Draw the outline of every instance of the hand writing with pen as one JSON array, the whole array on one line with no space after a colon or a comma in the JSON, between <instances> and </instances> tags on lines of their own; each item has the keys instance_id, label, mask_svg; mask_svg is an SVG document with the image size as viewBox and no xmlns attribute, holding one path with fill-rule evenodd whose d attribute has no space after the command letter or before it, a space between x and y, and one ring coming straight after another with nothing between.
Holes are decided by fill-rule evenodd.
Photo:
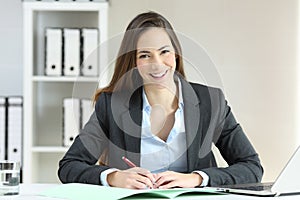
<instances>
[{"instance_id":1,"label":"hand writing with pen","mask_svg":"<svg viewBox=\"0 0 300 200\"><path fill-rule=\"evenodd\" d=\"M121 170L110 173L107 177L107 180L110 186L117 187L135 189L144 189L148 188L153 189L159 188L160 189L165 189L177 187L190 188L195 187L200 185L202 181L202 177L196 173L191 173L185 174L172 171L166 171L161 173L155 174L151 173L149 170L142 168L138 167L128 159L124 157L122 158L130 168L125 170Z\"/></svg>"}]
</instances>

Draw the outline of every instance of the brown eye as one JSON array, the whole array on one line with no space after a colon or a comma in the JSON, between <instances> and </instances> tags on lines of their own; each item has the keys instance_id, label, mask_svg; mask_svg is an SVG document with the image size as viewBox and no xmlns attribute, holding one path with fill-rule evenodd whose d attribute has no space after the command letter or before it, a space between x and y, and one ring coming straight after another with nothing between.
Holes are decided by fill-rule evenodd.
<instances>
[{"instance_id":1,"label":"brown eye","mask_svg":"<svg viewBox=\"0 0 300 200\"><path fill-rule=\"evenodd\" d=\"M168 50L164 50L160 52L162 53L160 54L165 54L171 52Z\"/></svg>"},{"instance_id":2,"label":"brown eye","mask_svg":"<svg viewBox=\"0 0 300 200\"><path fill-rule=\"evenodd\" d=\"M140 59L149 58L150 56L146 54L142 54L144 55L140 55L138 58Z\"/></svg>"}]
</instances>

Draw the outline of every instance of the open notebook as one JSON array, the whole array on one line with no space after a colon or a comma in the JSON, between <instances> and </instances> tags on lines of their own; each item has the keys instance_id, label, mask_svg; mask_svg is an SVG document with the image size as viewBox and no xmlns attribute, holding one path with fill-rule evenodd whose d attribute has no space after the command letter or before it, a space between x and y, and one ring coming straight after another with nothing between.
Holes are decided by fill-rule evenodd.
<instances>
[{"instance_id":1,"label":"open notebook","mask_svg":"<svg viewBox=\"0 0 300 200\"><path fill-rule=\"evenodd\" d=\"M157 189L139 190L125 189L123 188L109 187L94 185L74 183L68 184L63 184L43 191L40 195L49 197L70 199L74 200L91 199L103 199L107 200L128 199L156 198L167 198L172 199L184 195L204 195L221 194L210 188L185 188L163 189Z\"/></svg>"}]
</instances>

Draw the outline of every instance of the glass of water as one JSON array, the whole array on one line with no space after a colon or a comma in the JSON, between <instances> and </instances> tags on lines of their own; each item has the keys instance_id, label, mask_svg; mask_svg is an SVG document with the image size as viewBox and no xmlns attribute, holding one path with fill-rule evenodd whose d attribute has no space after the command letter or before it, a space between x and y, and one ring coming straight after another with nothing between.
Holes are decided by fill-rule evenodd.
<instances>
[{"instance_id":1,"label":"glass of water","mask_svg":"<svg viewBox=\"0 0 300 200\"><path fill-rule=\"evenodd\" d=\"M0 161L0 196L9 195L15 195L19 194L20 173L20 162L10 161L4 160L6 161Z\"/></svg>"}]
</instances>

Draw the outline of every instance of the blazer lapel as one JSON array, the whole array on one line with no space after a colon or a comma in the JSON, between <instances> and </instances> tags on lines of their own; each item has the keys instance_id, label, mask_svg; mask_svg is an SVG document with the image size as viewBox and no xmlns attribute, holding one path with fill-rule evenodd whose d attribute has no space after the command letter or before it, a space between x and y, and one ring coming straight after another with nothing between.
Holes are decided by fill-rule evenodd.
<instances>
[{"instance_id":1,"label":"blazer lapel","mask_svg":"<svg viewBox=\"0 0 300 200\"><path fill-rule=\"evenodd\" d=\"M201 128L203 127L199 127L201 123L200 122L200 112L199 105L200 101L194 90L190 84L185 80L181 79L184 104L184 112L185 128L187 143L187 153L188 167L188 171L192 171L194 168L195 162L197 159L200 147L201 141Z\"/></svg>"},{"instance_id":2,"label":"blazer lapel","mask_svg":"<svg viewBox=\"0 0 300 200\"><path fill-rule=\"evenodd\" d=\"M134 92L130 98L129 103L129 107L122 115L122 130L124 134L125 148L126 157L136 164L138 166L140 166L140 151L141 137L142 115L142 94L141 92L142 88L139 88Z\"/></svg>"}]
</instances>

